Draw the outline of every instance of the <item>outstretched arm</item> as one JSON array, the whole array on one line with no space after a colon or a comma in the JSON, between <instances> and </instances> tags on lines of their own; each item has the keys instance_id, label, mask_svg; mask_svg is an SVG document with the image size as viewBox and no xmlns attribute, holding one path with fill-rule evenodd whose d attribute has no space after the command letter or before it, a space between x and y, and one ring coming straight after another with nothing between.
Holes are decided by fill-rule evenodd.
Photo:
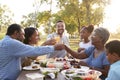
<instances>
[{"instance_id":1,"label":"outstretched arm","mask_svg":"<svg viewBox=\"0 0 120 80\"><path fill-rule=\"evenodd\" d=\"M65 50L69 53L74 57L78 59L83 59L88 57L87 53L86 55L84 51L84 50L80 52L79 53L74 51L69 48L70 47L65 46Z\"/></svg>"},{"instance_id":2,"label":"outstretched arm","mask_svg":"<svg viewBox=\"0 0 120 80\"><path fill-rule=\"evenodd\" d=\"M51 45L55 45L56 41L55 39L51 39L49 40L48 40L43 43L42 44L41 46Z\"/></svg>"}]
</instances>

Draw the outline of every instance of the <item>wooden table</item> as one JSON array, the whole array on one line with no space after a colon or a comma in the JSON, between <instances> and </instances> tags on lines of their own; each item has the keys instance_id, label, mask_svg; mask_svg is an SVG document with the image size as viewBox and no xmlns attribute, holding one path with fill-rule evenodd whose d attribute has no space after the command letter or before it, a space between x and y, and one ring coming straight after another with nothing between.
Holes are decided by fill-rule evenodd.
<instances>
[{"instance_id":1,"label":"wooden table","mask_svg":"<svg viewBox=\"0 0 120 80\"><path fill-rule=\"evenodd\" d=\"M26 71L24 69L18 77L17 80L27 80L26 76L25 75L29 73L39 73L40 71L39 70L33 71ZM59 73L57 78L56 79L52 79L48 78L44 80L66 80L64 76L60 73Z\"/></svg>"}]
</instances>

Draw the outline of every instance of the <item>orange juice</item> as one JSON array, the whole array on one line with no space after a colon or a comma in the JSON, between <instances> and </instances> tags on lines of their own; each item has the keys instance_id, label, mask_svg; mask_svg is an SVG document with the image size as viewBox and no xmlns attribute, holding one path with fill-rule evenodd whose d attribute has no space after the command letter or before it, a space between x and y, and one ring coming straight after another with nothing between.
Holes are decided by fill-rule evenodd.
<instances>
[{"instance_id":1,"label":"orange juice","mask_svg":"<svg viewBox=\"0 0 120 80\"><path fill-rule=\"evenodd\" d=\"M59 42L60 41L60 37L58 36L55 37L56 42Z\"/></svg>"}]
</instances>

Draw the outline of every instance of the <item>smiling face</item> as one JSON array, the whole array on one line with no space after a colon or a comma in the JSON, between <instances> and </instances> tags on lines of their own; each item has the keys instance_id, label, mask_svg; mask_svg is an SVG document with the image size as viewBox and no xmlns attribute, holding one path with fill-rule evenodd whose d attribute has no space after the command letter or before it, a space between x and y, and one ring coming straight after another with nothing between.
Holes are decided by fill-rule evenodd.
<instances>
[{"instance_id":1,"label":"smiling face","mask_svg":"<svg viewBox=\"0 0 120 80\"><path fill-rule=\"evenodd\" d=\"M37 30L35 30L31 37L29 39L30 43L29 41L29 44L37 44L39 40L39 34Z\"/></svg>"},{"instance_id":2,"label":"smiling face","mask_svg":"<svg viewBox=\"0 0 120 80\"><path fill-rule=\"evenodd\" d=\"M101 37L96 34L98 33L93 32L91 36L91 40L93 45L95 46L99 44L102 44L102 38Z\"/></svg>"},{"instance_id":3,"label":"smiling face","mask_svg":"<svg viewBox=\"0 0 120 80\"><path fill-rule=\"evenodd\" d=\"M59 35L62 35L63 34L65 29L65 25L64 22L58 22L56 25L56 30Z\"/></svg>"},{"instance_id":4,"label":"smiling face","mask_svg":"<svg viewBox=\"0 0 120 80\"><path fill-rule=\"evenodd\" d=\"M87 30L83 28L80 33L81 40L82 39L89 39L87 38L91 35L90 34Z\"/></svg>"},{"instance_id":5,"label":"smiling face","mask_svg":"<svg viewBox=\"0 0 120 80\"><path fill-rule=\"evenodd\" d=\"M25 36L24 43L26 44L33 45L37 44L39 39L41 39L39 37L39 33L37 29L33 27L28 27L30 28L25 28L24 32L25 30Z\"/></svg>"}]
</instances>

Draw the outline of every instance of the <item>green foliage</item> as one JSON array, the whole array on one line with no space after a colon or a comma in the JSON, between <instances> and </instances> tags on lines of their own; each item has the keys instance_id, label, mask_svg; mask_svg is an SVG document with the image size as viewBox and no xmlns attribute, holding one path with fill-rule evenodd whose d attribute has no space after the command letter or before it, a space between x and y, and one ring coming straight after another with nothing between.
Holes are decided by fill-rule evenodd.
<instances>
[{"instance_id":1,"label":"green foliage","mask_svg":"<svg viewBox=\"0 0 120 80\"><path fill-rule=\"evenodd\" d=\"M56 6L61 9L56 13L52 14L51 11L51 7L50 10L41 12L36 11L36 13L31 13L27 16L25 18L23 22L22 20L22 24L26 24L23 26L27 26L34 25L38 27L42 24L44 24L45 28L46 32L45 30L46 33L55 31L55 29L54 25L51 24L55 24L55 22L59 20L63 20L65 22L67 31L69 32L67 33L73 34L77 32L80 33L81 26L87 26L91 24L97 25L101 23L103 20L104 12L104 8L107 3L108 5L109 0L82 0L82 2L79 1L81 0L55 0L57 1L57 5ZM34 6L39 4L40 6L44 4L42 3L46 3L51 6L52 6L52 0L40 0L40 1L38 0L39 2L35 4L34 5ZM52 29L51 31L49 30Z\"/></svg>"},{"instance_id":2,"label":"green foliage","mask_svg":"<svg viewBox=\"0 0 120 80\"><path fill-rule=\"evenodd\" d=\"M45 11L43 12L39 12L37 17L38 23L43 24L44 24L48 23L49 18L50 20L51 15L49 11Z\"/></svg>"},{"instance_id":3,"label":"green foliage","mask_svg":"<svg viewBox=\"0 0 120 80\"><path fill-rule=\"evenodd\" d=\"M0 40L4 37L5 33L0 33Z\"/></svg>"},{"instance_id":4,"label":"green foliage","mask_svg":"<svg viewBox=\"0 0 120 80\"><path fill-rule=\"evenodd\" d=\"M6 5L1 5L0 3L0 30L1 32L2 28L6 27L12 23L13 22L12 19L13 15L9 9Z\"/></svg>"},{"instance_id":5,"label":"green foliage","mask_svg":"<svg viewBox=\"0 0 120 80\"><path fill-rule=\"evenodd\" d=\"M73 34L77 29L77 28L75 24L70 24L72 23L65 25L67 26L66 29L67 30L69 34Z\"/></svg>"}]
</instances>

